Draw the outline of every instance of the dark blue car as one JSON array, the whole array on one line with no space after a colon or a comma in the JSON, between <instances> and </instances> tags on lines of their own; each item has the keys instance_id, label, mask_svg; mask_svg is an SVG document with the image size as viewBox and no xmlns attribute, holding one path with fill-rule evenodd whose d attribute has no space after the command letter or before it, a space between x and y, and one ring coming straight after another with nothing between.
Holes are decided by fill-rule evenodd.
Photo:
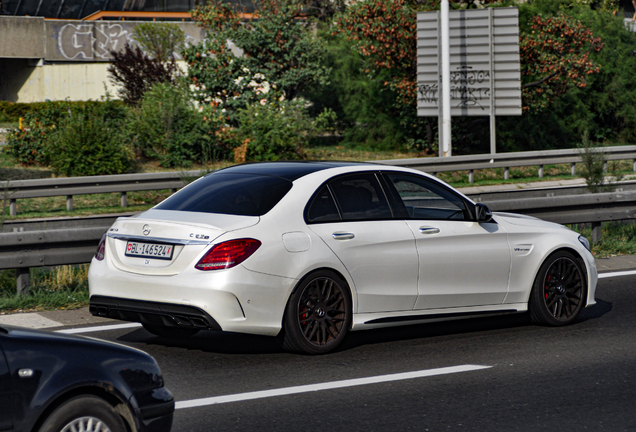
<instances>
[{"instance_id":1,"label":"dark blue car","mask_svg":"<svg viewBox=\"0 0 636 432\"><path fill-rule=\"evenodd\" d=\"M140 350L100 340L0 325L0 431L27 432L35 431L58 432L79 430L89 432L167 432L171 430L174 408L174 397L165 387L161 371L153 358Z\"/></svg>"}]
</instances>

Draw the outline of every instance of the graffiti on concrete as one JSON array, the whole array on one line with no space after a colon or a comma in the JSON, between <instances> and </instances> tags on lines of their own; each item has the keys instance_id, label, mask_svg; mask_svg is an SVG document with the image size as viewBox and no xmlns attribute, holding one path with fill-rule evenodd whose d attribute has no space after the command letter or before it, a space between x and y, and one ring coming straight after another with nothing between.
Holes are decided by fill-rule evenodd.
<instances>
[{"instance_id":1,"label":"graffiti on concrete","mask_svg":"<svg viewBox=\"0 0 636 432\"><path fill-rule=\"evenodd\" d=\"M106 61L111 59L110 51L121 51L127 44L136 45L134 38L134 29L138 22L84 22L52 21L48 27L47 34L51 41L55 41L56 49L47 51L47 60L77 61ZM194 23L181 24L186 33L185 44L190 45L196 44L201 40L202 34ZM181 59L178 53L174 53L177 59Z\"/></svg>"},{"instance_id":2,"label":"graffiti on concrete","mask_svg":"<svg viewBox=\"0 0 636 432\"><path fill-rule=\"evenodd\" d=\"M121 50L126 43L132 41L132 31L123 28L121 24L102 23L96 24L74 24L70 23L61 27L58 34L58 47L61 54L66 60L85 59L89 60L96 59L106 60L110 58L110 50Z\"/></svg>"}]
</instances>

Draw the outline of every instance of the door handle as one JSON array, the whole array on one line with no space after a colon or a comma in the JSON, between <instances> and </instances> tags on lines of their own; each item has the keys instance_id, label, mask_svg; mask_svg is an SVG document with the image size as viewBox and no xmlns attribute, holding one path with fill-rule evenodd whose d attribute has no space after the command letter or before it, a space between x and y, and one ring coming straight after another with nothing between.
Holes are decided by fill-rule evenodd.
<instances>
[{"instance_id":1,"label":"door handle","mask_svg":"<svg viewBox=\"0 0 636 432\"><path fill-rule=\"evenodd\" d=\"M354 238L356 236L352 233L344 232L336 232L332 234L333 239L338 240L349 240Z\"/></svg>"},{"instance_id":2,"label":"door handle","mask_svg":"<svg viewBox=\"0 0 636 432\"><path fill-rule=\"evenodd\" d=\"M419 228L419 232L422 234L428 234L426 235L432 234L436 234L440 233L440 229L435 227L434 227L423 226Z\"/></svg>"}]
</instances>

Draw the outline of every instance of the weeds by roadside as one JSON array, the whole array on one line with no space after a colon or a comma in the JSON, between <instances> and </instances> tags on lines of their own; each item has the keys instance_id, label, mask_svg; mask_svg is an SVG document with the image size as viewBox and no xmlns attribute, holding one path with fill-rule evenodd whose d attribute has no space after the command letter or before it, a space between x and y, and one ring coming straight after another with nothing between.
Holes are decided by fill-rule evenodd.
<instances>
[{"instance_id":1,"label":"weeds by roadside","mask_svg":"<svg viewBox=\"0 0 636 432\"><path fill-rule=\"evenodd\" d=\"M58 309L74 309L88 305L89 298L87 277L88 265L81 265L77 266L59 266L48 269L44 268L35 268L30 270L31 280L31 286L29 291L26 295L18 296L16 292L16 279L15 270L0 270L0 313L23 311L36 311Z\"/></svg>"}]
</instances>

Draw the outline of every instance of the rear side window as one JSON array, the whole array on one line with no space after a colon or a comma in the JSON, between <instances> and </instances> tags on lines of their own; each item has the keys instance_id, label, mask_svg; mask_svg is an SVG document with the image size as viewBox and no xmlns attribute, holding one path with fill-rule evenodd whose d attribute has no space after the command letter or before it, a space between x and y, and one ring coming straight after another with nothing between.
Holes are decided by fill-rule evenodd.
<instances>
[{"instance_id":1,"label":"rear side window","mask_svg":"<svg viewBox=\"0 0 636 432\"><path fill-rule=\"evenodd\" d=\"M286 194L292 188L292 181L278 177L247 174L215 173L200 179L176 193L154 208L158 209L208 213L215 213L248 216L261 216L270 211Z\"/></svg>"},{"instance_id":2,"label":"rear side window","mask_svg":"<svg viewBox=\"0 0 636 432\"><path fill-rule=\"evenodd\" d=\"M341 220L340 215L337 208L330 191L327 185L323 185L319 191L313 197L307 209L306 216L307 223L333 222Z\"/></svg>"}]
</instances>

